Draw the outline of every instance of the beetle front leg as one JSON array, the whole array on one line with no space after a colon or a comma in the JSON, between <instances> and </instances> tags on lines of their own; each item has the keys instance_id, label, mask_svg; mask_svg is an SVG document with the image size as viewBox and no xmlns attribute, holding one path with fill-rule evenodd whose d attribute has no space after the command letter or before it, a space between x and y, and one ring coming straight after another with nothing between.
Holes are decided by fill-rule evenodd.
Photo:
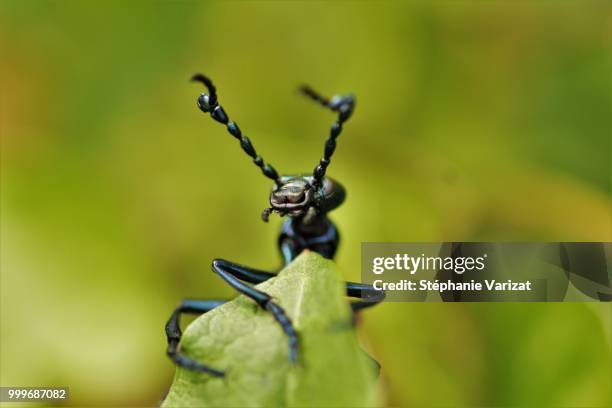
<instances>
[{"instance_id":1,"label":"beetle front leg","mask_svg":"<svg viewBox=\"0 0 612 408\"><path fill-rule=\"evenodd\" d=\"M226 302L218 300L198 300L185 299L181 303L174 311L167 323L165 329L168 341L167 354L176 365L192 370L205 372L217 377L224 377L224 372L210 367L186 356L180 352L179 345L182 334L180 326L180 317L184 314L203 314Z\"/></svg>"},{"instance_id":2,"label":"beetle front leg","mask_svg":"<svg viewBox=\"0 0 612 408\"><path fill-rule=\"evenodd\" d=\"M220 377L224 376L224 372L210 367L186 356L179 351L179 344L182 336L182 332L180 326L180 317L184 314L203 314L226 302L219 300L198 300L186 299L175 309L167 323L165 329L168 341L167 354L177 365L187 369L209 373L214 376ZM218 261L219 264L227 267L231 266L234 274L240 279L253 283L261 283L275 275L267 272L261 271L235 264L228 263L225 266L225 261Z\"/></svg>"},{"instance_id":3,"label":"beetle front leg","mask_svg":"<svg viewBox=\"0 0 612 408\"><path fill-rule=\"evenodd\" d=\"M275 275L269 273L260 271L224 260L217 259L212 262L212 269L216 273L232 287L242 294L254 300L263 309L269 311L280 325L283 331L288 338L289 352L289 360L293 363L297 362L298 354L298 335L290 319L282 307L273 301L271 296L266 293L251 286L243 281L254 283L259 283Z\"/></svg>"}]
</instances>

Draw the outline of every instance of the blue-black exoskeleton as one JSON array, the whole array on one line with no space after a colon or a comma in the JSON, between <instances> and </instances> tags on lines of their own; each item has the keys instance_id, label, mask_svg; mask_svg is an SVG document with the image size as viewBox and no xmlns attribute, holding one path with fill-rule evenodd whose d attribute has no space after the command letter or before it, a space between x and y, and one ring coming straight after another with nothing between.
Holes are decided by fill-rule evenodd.
<instances>
[{"instance_id":1,"label":"blue-black exoskeleton","mask_svg":"<svg viewBox=\"0 0 612 408\"><path fill-rule=\"evenodd\" d=\"M216 89L211 80L204 75L196 74L191 80L204 84L208 92L200 95L197 100L198 108L226 127L227 131L237 139L242 149L274 184L269 200L271 206L263 211L262 218L265 222L273 212L287 217L279 233L278 244L284 263L288 264L304 250L310 250L330 259L334 258L339 242L339 234L337 228L327 216L328 212L339 206L345 200L345 191L341 184L325 175L336 148L336 141L343 129L344 124L352 116L355 106L355 98L351 95L340 95L327 99L306 86L300 87L301 92L337 115L325 144L323 156L310 175L282 176L257 153L249 138L243 134L237 123L231 120L219 102ZM271 313L288 338L290 361L297 362L299 355L299 337L290 319L281 306L274 302L271 296L251 286L273 277L273 273L258 270L221 259L212 261L212 270L237 291L252 299L263 309ZM177 365L190 369L208 373L214 376L225 376L221 368L213 368L202 362L192 359L181 353L179 345L181 337L180 318L182 314L203 314L226 302L221 301L185 299L174 311L166 325L168 343L167 354ZM361 299L350 304L354 312L373 305L383 300L384 294L365 284L346 282L347 296Z\"/></svg>"}]
</instances>

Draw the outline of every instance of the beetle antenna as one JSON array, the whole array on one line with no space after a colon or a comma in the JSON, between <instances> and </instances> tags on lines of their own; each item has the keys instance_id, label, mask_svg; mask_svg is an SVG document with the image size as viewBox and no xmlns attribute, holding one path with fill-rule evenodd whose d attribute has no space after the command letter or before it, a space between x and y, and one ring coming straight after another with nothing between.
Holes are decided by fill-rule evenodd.
<instances>
[{"instance_id":1,"label":"beetle antenna","mask_svg":"<svg viewBox=\"0 0 612 408\"><path fill-rule=\"evenodd\" d=\"M355 99L353 95L336 95L331 100L322 96L307 85L300 87L300 92L309 97L318 103L334 112L338 112L338 119L332 124L329 137L325 143L324 155L320 162L314 170L313 175L314 180L312 184L316 188L320 187L331 159L336 147L336 140L342 130L343 125L351 116L355 106Z\"/></svg>"},{"instance_id":2,"label":"beetle antenna","mask_svg":"<svg viewBox=\"0 0 612 408\"><path fill-rule=\"evenodd\" d=\"M202 83L207 89L209 93L202 93L198 98L197 103L199 108L202 112L209 113L213 119L227 127L228 132L238 140L244 152L252 158L254 163L260 168L265 176L275 181L278 187L281 185L280 178L276 170L269 164L264 162L262 157L258 155L249 138L242 133L236 122L230 121L228 116L224 110L218 102L216 88L209 78L201 74L195 74L190 80Z\"/></svg>"}]
</instances>

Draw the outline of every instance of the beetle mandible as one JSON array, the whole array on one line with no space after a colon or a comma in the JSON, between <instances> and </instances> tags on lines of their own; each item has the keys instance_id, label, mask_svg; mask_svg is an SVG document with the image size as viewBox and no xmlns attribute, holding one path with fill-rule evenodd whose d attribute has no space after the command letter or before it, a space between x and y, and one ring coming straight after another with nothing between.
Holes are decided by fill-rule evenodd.
<instances>
[{"instance_id":1,"label":"beetle mandible","mask_svg":"<svg viewBox=\"0 0 612 408\"><path fill-rule=\"evenodd\" d=\"M337 114L325 144L323 156L311 175L282 176L257 153L250 140L230 118L219 102L216 88L209 78L199 73L192 77L192 81L201 82L209 92L200 94L196 103L202 112L209 113L214 120L226 126L229 133L238 140L243 150L261 170L264 175L275 182L269 198L270 206L263 211L262 218L266 223L273 212L288 217L282 225L277 243L286 266L304 250L311 250L328 259L333 259L340 240L337 228L327 216L328 212L338 207L345 200L345 190L341 184L325 175L336 148L336 140L342 131L344 124L351 116L355 107L355 98L351 95L338 95L328 100L306 85L300 88L301 93ZM238 292L252 299L263 309L269 312L280 325L288 340L290 361L294 363L298 360L299 336L290 319L281 306L274 302L271 296L251 285L261 283L276 275L225 260L215 259L212 263L212 270ZM182 314L203 314L226 302L226 301L185 299L173 312L165 327L168 342L167 355L179 366L220 377L224 376L224 372L188 357L181 353L179 345L181 337L180 318ZM381 302L384 298L384 292L375 290L369 285L345 281L347 296L361 299L350 303L353 313Z\"/></svg>"}]
</instances>

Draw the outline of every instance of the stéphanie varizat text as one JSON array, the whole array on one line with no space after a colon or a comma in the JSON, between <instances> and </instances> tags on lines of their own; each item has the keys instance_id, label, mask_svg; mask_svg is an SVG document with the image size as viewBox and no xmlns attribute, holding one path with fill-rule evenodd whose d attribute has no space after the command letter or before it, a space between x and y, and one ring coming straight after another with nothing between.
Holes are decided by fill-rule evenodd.
<instances>
[{"instance_id":1,"label":"st\u00e9phanie varizat text","mask_svg":"<svg viewBox=\"0 0 612 408\"><path fill-rule=\"evenodd\" d=\"M372 282L374 289L388 291L435 291L439 292L450 291L531 291L533 286L530 280L522 281L486 279L487 267L487 254L477 257L458 257L426 256L422 254L418 256L414 256L407 254L395 254L395 256L387 257L376 257L372 259L371 272L375 275L379 275ZM460 281L432 279L413 280L416 274L424 271L450 271L459 275L469 272L478 273L478 275L473 275L474 279ZM410 279L402 279L391 282L384 281L382 274L391 271L400 271L410 274Z\"/></svg>"}]
</instances>

